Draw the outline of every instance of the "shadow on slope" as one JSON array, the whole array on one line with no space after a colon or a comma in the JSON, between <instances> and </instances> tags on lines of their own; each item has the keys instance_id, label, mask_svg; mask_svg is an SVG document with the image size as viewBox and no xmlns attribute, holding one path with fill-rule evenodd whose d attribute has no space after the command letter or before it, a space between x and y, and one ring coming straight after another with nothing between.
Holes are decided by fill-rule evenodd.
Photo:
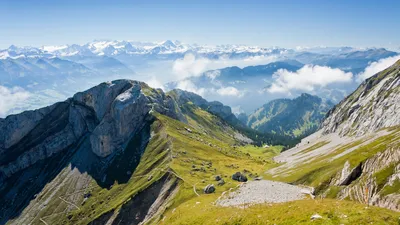
<instances>
[{"instance_id":1,"label":"shadow on slope","mask_svg":"<svg viewBox=\"0 0 400 225\"><path fill-rule=\"evenodd\" d=\"M0 180L0 224L4 224L11 219L18 218L31 201L35 199L45 186L54 180L60 173L64 169L70 165L72 170L76 167L81 174L86 173L95 180L100 187L110 189L114 183L122 184L128 182L138 165L150 138L150 128L153 120L147 122L140 132L134 135L126 146L125 150L116 152L105 158L99 157L92 152L89 138L89 134L84 135L79 141L58 153L50 157L35 163L31 166L12 175L11 177ZM37 142L41 138L35 138L51 133L46 133L39 125L28 134L24 139L24 143L33 144ZM62 120L64 114L69 114L64 112L62 115L53 115ZM26 147L21 145L21 149Z\"/></svg>"}]
</instances>

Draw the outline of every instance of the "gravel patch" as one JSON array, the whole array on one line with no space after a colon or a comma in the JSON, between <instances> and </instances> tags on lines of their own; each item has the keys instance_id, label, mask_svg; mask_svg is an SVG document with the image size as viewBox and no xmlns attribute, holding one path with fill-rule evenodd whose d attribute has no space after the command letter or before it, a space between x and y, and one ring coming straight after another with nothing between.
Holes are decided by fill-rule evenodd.
<instances>
[{"instance_id":1,"label":"gravel patch","mask_svg":"<svg viewBox=\"0 0 400 225\"><path fill-rule=\"evenodd\" d=\"M231 206L238 206L251 204L270 203L278 203L291 201L303 199L308 195L309 197L312 192L312 188L302 187L296 186L281 182L272 181L264 180L258 181L251 181L243 184L235 191L227 193L223 193L220 198L216 202L216 204L222 206L226 207Z\"/></svg>"}]
</instances>

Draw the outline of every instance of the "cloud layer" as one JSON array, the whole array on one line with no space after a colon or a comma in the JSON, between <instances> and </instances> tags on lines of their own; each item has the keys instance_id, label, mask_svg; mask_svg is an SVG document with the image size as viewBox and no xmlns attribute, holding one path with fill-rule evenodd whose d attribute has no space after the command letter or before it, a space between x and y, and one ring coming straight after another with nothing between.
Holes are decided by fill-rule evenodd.
<instances>
[{"instance_id":1,"label":"cloud layer","mask_svg":"<svg viewBox=\"0 0 400 225\"><path fill-rule=\"evenodd\" d=\"M379 61L370 63L370 65L369 66L365 68L364 72L361 73L357 75L357 79L356 77L357 82L361 82L370 77L394 64L396 61L400 60L400 55L396 55L398 56L389 57L384 59L380 59Z\"/></svg>"},{"instance_id":2,"label":"cloud layer","mask_svg":"<svg viewBox=\"0 0 400 225\"><path fill-rule=\"evenodd\" d=\"M21 88L17 87L9 88L2 86L0 86L0 118L4 117L10 113L10 110L14 109L17 105L19 103L29 98L30 97L30 93Z\"/></svg>"},{"instance_id":3,"label":"cloud layer","mask_svg":"<svg viewBox=\"0 0 400 225\"><path fill-rule=\"evenodd\" d=\"M214 60L206 59L208 58L197 57L194 55L189 53L184 56L184 58L175 60L172 67L173 73L178 80L193 76L199 76L203 73L209 70L213 70L233 66L244 67L248 66L259 65L267 64L276 61L278 58L275 56L261 56L249 57L245 59L234 59L222 58ZM214 74L209 75L214 77Z\"/></svg>"},{"instance_id":4,"label":"cloud layer","mask_svg":"<svg viewBox=\"0 0 400 225\"><path fill-rule=\"evenodd\" d=\"M266 90L271 93L289 93L296 90L300 91L313 92L317 88L325 87L330 84L339 83L347 83L352 81L353 74L349 72L345 72L339 69L335 69L328 67L322 66L318 66L306 65L295 72L292 72L285 69L281 69L276 72L273 76L274 80L270 87Z\"/></svg>"},{"instance_id":5,"label":"cloud layer","mask_svg":"<svg viewBox=\"0 0 400 225\"><path fill-rule=\"evenodd\" d=\"M245 94L244 93L243 91L239 91L237 88L230 86L226 87L223 87L219 89L216 90L217 93L222 96L232 96L241 97Z\"/></svg>"}]
</instances>

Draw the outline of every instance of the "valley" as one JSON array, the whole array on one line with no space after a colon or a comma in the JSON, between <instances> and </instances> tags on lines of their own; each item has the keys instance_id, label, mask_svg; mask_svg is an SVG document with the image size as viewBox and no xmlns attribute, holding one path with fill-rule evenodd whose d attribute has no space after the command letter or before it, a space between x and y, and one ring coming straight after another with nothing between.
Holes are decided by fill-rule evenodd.
<instances>
[{"instance_id":1,"label":"valley","mask_svg":"<svg viewBox=\"0 0 400 225\"><path fill-rule=\"evenodd\" d=\"M230 108L218 102L209 102L195 94L177 89L166 93L159 89L154 89L142 82L123 80L103 83L86 91L75 94L72 98L48 107L11 116L0 120L0 141L1 224L294 224L346 224L397 224L399 216L399 157L400 135L398 117L391 115L398 110L399 78L399 68L398 63L367 80L352 94L328 112L321 129L290 149L285 148L287 140L269 132L260 136L256 131L250 132L233 114ZM384 123L379 122L372 126L364 121L365 117L353 116L371 113L371 109L381 111L379 119L386 118ZM360 105L350 112L340 113L348 108L349 101Z\"/></svg>"},{"instance_id":2,"label":"valley","mask_svg":"<svg viewBox=\"0 0 400 225\"><path fill-rule=\"evenodd\" d=\"M56 0L26 1L0 0L0 225L400 225L400 42L398 29L400 1L387 0L373 1L253 1L196 1Z\"/></svg>"}]
</instances>

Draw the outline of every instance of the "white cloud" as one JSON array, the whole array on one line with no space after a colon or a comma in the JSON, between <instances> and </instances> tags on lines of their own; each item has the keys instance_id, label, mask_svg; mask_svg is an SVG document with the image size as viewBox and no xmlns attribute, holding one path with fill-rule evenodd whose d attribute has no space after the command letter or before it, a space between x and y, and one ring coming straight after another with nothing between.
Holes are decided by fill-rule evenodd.
<instances>
[{"instance_id":1,"label":"white cloud","mask_svg":"<svg viewBox=\"0 0 400 225\"><path fill-rule=\"evenodd\" d=\"M178 59L174 62L173 66L173 70L176 75L181 79L192 76L197 76L199 75L206 70L207 66L211 61L208 59L204 58L196 59L196 57L192 54L186 54L183 59Z\"/></svg>"},{"instance_id":2,"label":"white cloud","mask_svg":"<svg viewBox=\"0 0 400 225\"><path fill-rule=\"evenodd\" d=\"M213 80L217 77L220 76L220 72L221 74L220 70L213 70L206 72L205 75L212 80Z\"/></svg>"},{"instance_id":3,"label":"white cloud","mask_svg":"<svg viewBox=\"0 0 400 225\"><path fill-rule=\"evenodd\" d=\"M244 96L245 92L246 91L241 91L236 88L231 86L225 87L222 86L217 89L213 87L214 88L200 88L195 85L192 81L186 79L181 81L177 82L176 88L191 92L192 92L206 98L207 97L209 97L217 95L224 97L237 97L239 98Z\"/></svg>"},{"instance_id":4,"label":"white cloud","mask_svg":"<svg viewBox=\"0 0 400 225\"><path fill-rule=\"evenodd\" d=\"M227 87L223 87L219 89L216 90L217 93L222 96L231 96L242 97L244 93L240 91L236 88L231 86Z\"/></svg>"},{"instance_id":5,"label":"white cloud","mask_svg":"<svg viewBox=\"0 0 400 225\"><path fill-rule=\"evenodd\" d=\"M215 60L211 60L206 58L198 57L194 55L189 53L184 56L184 58L175 60L172 67L173 73L178 80L193 76L199 76L203 73L209 70L213 70L233 66L244 67L248 66L257 65L267 64L275 61L278 59L277 56L261 56L249 57L245 59L239 59L235 60L227 58L222 58ZM215 78L219 74L209 74L207 75Z\"/></svg>"},{"instance_id":6,"label":"white cloud","mask_svg":"<svg viewBox=\"0 0 400 225\"><path fill-rule=\"evenodd\" d=\"M234 115L239 115L240 113L244 113L244 111L240 105L235 106L231 107L232 113L236 114Z\"/></svg>"},{"instance_id":7,"label":"white cloud","mask_svg":"<svg viewBox=\"0 0 400 225\"><path fill-rule=\"evenodd\" d=\"M164 89L164 86L161 81L160 81L154 76L151 77L151 78L145 81L145 83L147 83L150 87L155 88L159 88Z\"/></svg>"},{"instance_id":8,"label":"white cloud","mask_svg":"<svg viewBox=\"0 0 400 225\"><path fill-rule=\"evenodd\" d=\"M0 86L0 117L4 117L9 114L12 109L17 106L18 103L27 99L30 95L30 93L19 87L8 88L3 86Z\"/></svg>"},{"instance_id":9,"label":"white cloud","mask_svg":"<svg viewBox=\"0 0 400 225\"><path fill-rule=\"evenodd\" d=\"M398 55L396 56L390 57L382 59L378 60L380 61L369 63L371 64L367 67L365 69L363 72L357 75L357 81L360 82L361 82L370 77L381 71L382 71L394 64L396 61L400 60L400 55Z\"/></svg>"},{"instance_id":10,"label":"white cloud","mask_svg":"<svg viewBox=\"0 0 400 225\"><path fill-rule=\"evenodd\" d=\"M351 82L353 77L352 73L348 72L347 73L339 69L334 69L329 67L319 66L306 65L295 72L292 72L285 69L280 69L274 73L273 78L274 80L271 85L267 90L271 93L284 93L291 94L291 91L295 91L295 90L311 92L318 88L324 87L330 84L337 83L344 83Z\"/></svg>"},{"instance_id":11,"label":"white cloud","mask_svg":"<svg viewBox=\"0 0 400 225\"><path fill-rule=\"evenodd\" d=\"M189 80L182 80L184 81L179 81L176 87L176 88L184 90L195 93L199 95L203 96L206 90L207 89L202 88L198 88L194 83Z\"/></svg>"}]
</instances>

